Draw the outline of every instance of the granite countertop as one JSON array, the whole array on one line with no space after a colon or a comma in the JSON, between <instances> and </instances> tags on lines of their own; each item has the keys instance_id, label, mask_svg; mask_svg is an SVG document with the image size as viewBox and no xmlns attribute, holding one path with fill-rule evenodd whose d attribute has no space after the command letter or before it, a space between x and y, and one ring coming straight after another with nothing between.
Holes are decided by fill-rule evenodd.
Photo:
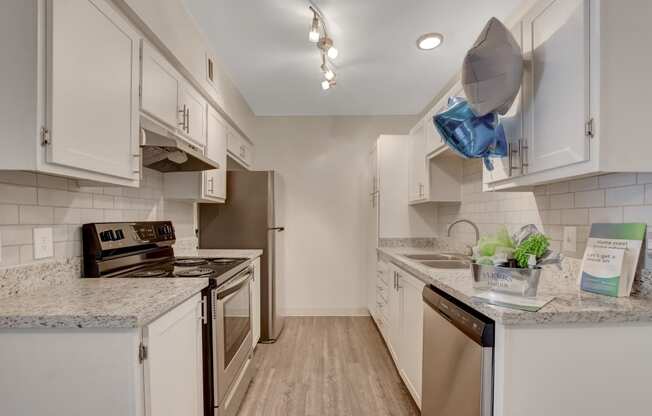
<instances>
[{"instance_id":1,"label":"granite countertop","mask_svg":"<svg viewBox=\"0 0 652 416\"><path fill-rule=\"evenodd\" d=\"M400 247L378 248L380 257L400 267L427 284L431 284L501 324L506 325L524 325L594 323L652 322L652 297L639 297L615 298L588 293L578 290L576 277L580 270L574 270L565 274L554 272L554 268L546 268L542 275L538 295L556 297L536 313L478 303L471 299L474 293L470 269L432 269L404 256L403 254L435 253L431 250Z\"/></svg>"},{"instance_id":2,"label":"granite countertop","mask_svg":"<svg viewBox=\"0 0 652 416\"><path fill-rule=\"evenodd\" d=\"M13 328L135 328L144 326L199 292L208 285L208 279L200 278L97 278L87 279L79 278L60 286L42 288L25 294L0 299L0 329Z\"/></svg>"}]
</instances>

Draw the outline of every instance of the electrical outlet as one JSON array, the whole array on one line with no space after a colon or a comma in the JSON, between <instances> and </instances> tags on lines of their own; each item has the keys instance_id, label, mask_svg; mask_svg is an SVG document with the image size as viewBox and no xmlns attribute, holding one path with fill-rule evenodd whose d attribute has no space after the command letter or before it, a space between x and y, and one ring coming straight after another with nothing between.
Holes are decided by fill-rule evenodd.
<instances>
[{"instance_id":1,"label":"electrical outlet","mask_svg":"<svg viewBox=\"0 0 652 416\"><path fill-rule=\"evenodd\" d=\"M34 259L41 259L51 257L53 257L54 253L53 240L53 232L52 228L49 227L45 228L34 228L33 232L34 248Z\"/></svg>"},{"instance_id":2,"label":"electrical outlet","mask_svg":"<svg viewBox=\"0 0 652 416\"><path fill-rule=\"evenodd\" d=\"M568 252L575 253L577 250L577 227L564 227L563 231L562 252Z\"/></svg>"}]
</instances>

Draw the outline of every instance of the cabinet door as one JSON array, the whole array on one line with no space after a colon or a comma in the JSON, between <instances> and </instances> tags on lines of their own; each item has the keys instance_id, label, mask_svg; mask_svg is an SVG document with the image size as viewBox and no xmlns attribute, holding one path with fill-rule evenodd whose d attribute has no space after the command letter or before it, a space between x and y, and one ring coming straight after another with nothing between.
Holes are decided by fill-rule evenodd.
<instances>
[{"instance_id":1,"label":"cabinet door","mask_svg":"<svg viewBox=\"0 0 652 416\"><path fill-rule=\"evenodd\" d=\"M226 156L227 150L227 127L225 122L219 114L213 109L209 107L207 122L207 133L206 156L219 164L220 168L215 170L206 171L203 173L204 187L204 193L207 198L214 198L223 201L226 199L226 170L227 160Z\"/></svg>"},{"instance_id":2,"label":"cabinet door","mask_svg":"<svg viewBox=\"0 0 652 416\"><path fill-rule=\"evenodd\" d=\"M145 384L146 416L177 416L181 415L198 416L203 415L202 344L201 298L198 294L147 326L144 330L144 342L147 347L147 356L144 362L145 366L144 376Z\"/></svg>"},{"instance_id":3,"label":"cabinet door","mask_svg":"<svg viewBox=\"0 0 652 416\"><path fill-rule=\"evenodd\" d=\"M228 146L228 150L230 154L247 167L251 166L253 159L253 148L247 140L241 136L239 132L232 128L229 128Z\"/></svg>"},{"instance_id":4,"label":"cabinet door","mask_svg":"<svg viewBox=\"0 0 652 416\"><path fill-rule=\"evenodd\" d=\"M185 131L182 132L192 141L201 146L206 146L206 134L207 102L201 95L201 94L187 84L184 84L181 98L182 108L186 109Z\"/></svg>"},{"instance_id":5,"label":"cabinet door","mask_svg":"<svg viewBox=\"0 0 652 416\"><path fill-rule=\"evenodd\" d=\"M254 271L251 294L252 298L251 303L252 313L252 336L253 348L255 348L260 338L261 330L261 285L260 278L261 272L260 267L260 258L256 258L253 263Z\"/></svg>"},{"instance_id":6,"label":"cabinet door","mask_svg":"<svg viewBox=\"0 0 652 416\"><path fill-rule=\"evenodd\" d=\"M524 92L527 104L526 131L529 149L526 153L529 166L527 171L531 173L559 167L587 160L589 155L589 141L585 134L585 126L589 118L589 0L547 0L538 4L524 19L524 51L529 61L529 69L525 74Z\"/></svg>"},{"instance_id":7,"label":"cabinet door","mask_svg":"<svg viewBox=\"0 0 652 416\"><path fill-rule=\"evenodd\" d=\"M401 340L400 339L401 333L400 324L401 326L400 318L401 296L398 284L399 274L399 269L395 266L392 265L390 269L391 281L388 290L388 296L386 308L387 312L388 343L388 348L395 362L398 363L398 358L400 355Z\"/></svg>"},{"instance_id":8,"label":"cabinet door","mask_svg":"<svg viewBox=\"0 0 652 416\"><path fill-rule=\"evenodd\" d=\"M408 174L409 200L411 202L423 201L428 199L428 180L427 176L429 173L426 168L426 136L424 120L421 120L415 128L410 132L410 145Z\"/></svg>"},{"instance_id":9,"label":"cabinet door","mask_svg":"<svg viewBox=\"0 0 652 416\"><path fill-rule=\"evenodd\" d=\"M511 143L508 151L512 152L512 158L510 162L510 154L503 158L495 158L491 159L494 166L494 171L489 171L483 166L483 183L490 183L506 179L520 174L519 140L521 144L527 143L524 134L523 105L523 87L522 87L508 112L503 116L501 116L501 123L504 129L507 141ZM518 44L522 49L523 23L519 22L513 27L511 31ZM514 169L510 169L510 163L513 168Z\"/></svg>"},{"instance_id":10,"label":"cabinet door","mask_svg":"<svg viewBox=\"0 0 652 416\"><path fill-rule=\"evenodd\" d=\"M400 307L400 338L401 344L398 349L399 355L399 367L401 375L408 389L419 406L421 402L422 386L423 313L422 291L424 284L417 279L401 271L399 275Z\"/></svg>"},{"instance_id":11,"label":"cabinet door","mask_svg":"<svg viewBox=\"0 0 652 416\"><path fill-rule=\"evenodd\" d=\"M47 163L55 164L117 177L138 180L140 165L138 101L138 86L139 36L120 15L105 0L63 1L48 1L50 37L48 60L48 84L49 88L47 117L51 140L46 157Z\"/></svg>"},{"instance_id":12,"label":"cabinet door","mask_svg":"<svg viewBox=\"0 0 652 416\"><path fill-rule=\"evenodd\" d=\"M142 85L141 110L166 125L174 131L179 125L179 93L181 88L180 81L181 77L167 61L165 58L156 51L147 43L143 42L142 49Z\"/></svg>"}]
</instances>

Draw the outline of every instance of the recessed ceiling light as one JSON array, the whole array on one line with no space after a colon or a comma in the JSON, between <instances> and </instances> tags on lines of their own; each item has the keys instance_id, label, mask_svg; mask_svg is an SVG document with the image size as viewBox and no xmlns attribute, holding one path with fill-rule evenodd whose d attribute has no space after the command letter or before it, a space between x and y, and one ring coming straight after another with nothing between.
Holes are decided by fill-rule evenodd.
<instances>
[{"instance_id":1,"label":"recessed ceiling light","mask_svg":"<svg viewBox=\"0 0 652 416\"><path fill-rule=\"evenodd\" d=\"M422 50L431 50L439 46L443 41L443 35L436 33L428 33L423 35L418 38L416 43L418 48Z\"/></svg>"}]
</instances>

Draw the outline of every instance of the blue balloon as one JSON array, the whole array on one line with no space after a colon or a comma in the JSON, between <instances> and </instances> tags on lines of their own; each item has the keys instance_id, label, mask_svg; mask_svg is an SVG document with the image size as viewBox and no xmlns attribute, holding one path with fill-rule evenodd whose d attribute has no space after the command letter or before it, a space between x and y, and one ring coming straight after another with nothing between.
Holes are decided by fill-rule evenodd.
<instances>
[{"instance_id":1,"label":"blue balloon","mask_svg":"<svg viewBox=\"0 0 652 416\"><path fill-rule=\"evenodd\" d=\"M433 123L447 145L462 157L469 158L482 158L486 168L490 171L494 168L490 158L506 156L508 151L506 137L498 116L495 112L479 117L474 114L466 100L460 97L450 97L448 101L448 109L433 117Z\"/></svg>"}]
</instances>

